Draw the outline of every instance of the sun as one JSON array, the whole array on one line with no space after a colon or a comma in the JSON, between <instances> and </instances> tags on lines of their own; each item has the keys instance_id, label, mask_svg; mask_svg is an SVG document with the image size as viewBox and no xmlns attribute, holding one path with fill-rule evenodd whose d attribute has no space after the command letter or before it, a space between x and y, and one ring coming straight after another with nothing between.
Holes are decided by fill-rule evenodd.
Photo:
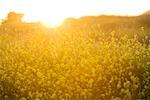
<instances>
[{"instance_id":1,"label":"sun","mask_svg":"<svg viewBox=\"0 0 150 100\"><path fill-rule=\"evenodd\" d=\"M44 26L49 27L57 27L61 25L66 17L65 15L67 15L67 12L64 11L62 15L59 10L59 9L54 6L49 6L51 7L46 8L48 9L44 8L43 7L43 11L46 11L44 12L41 11L39 14L38 12L34 14L36 14L37 17L38 15L37 20L41 21L44 25Z\"/></svg>"},{"instance_id":2,"label":"sun","mask_svg":"<svg viewBox=\"0 0 150 100\"><path fill-rule=\"evenodd\" d=\"M63 21L54 20L52 21L47 22L49 21L47 21L43 22L45 21L41 22L42 25L48 28L56 28L60 26L63 22Z\"/></svg>"},{"instance_id":3,"label":"sun","mask_svg":"<svg viewBox=\"0 0 150 100\"><path fill-rule=\"evenodd\" d=\"M61 17L57 17L57 15L54 15L56 16L45 18L47 17L43 18L40 19L42 23L45 27L53 27L51 28L59 27L63 22L65 18L60 16ZM49 16L48 14L47 16Z\"/></svg>"},{"instance_id":4,"label":"sun","mask_svg":"<svg viewBox=\"0 0 150 100\"><path fill-rule=\"evenodd\" d=\"M66 20L66 17L59 15L55 14L53 15L50 13L42 13L38 14L40 13L35 13L36 16L30 16L28 17L26 13L25 16L23 19L24 21L31 22L37 22L37 21L42 23L45 27L57 27L61 25L63 22L65 18Z\"/></svg>"},{"instance_id":5,"label":"sun","mask_svg":"<svg viewBox=\"0 0 150 100\"><path fill-rule=\"evenodd\" d=\"M66 2L65 2L58 0L44 0L46 1L41 0L37 1L38 0L34 1L36 0L30 0L33 2L28 3L30 2L25 2L29 4L28 7L29 10L24 10L23 14L24 13L25 14L24 19L24 21L37 21L42 22L44 26L49 27L56 27L61 25L65 18L66 19L68 16L69 18L70 13L67 5Z\"/></svg>"}]
</instances>

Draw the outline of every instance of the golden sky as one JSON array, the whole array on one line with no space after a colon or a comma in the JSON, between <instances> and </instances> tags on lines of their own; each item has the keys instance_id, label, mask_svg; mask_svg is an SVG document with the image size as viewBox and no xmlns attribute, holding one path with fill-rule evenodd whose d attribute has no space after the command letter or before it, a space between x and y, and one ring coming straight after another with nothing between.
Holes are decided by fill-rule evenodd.
<instances>
[{"instance_id":1,"label":"golden sky","mask_svg":"<svg viewBox=\"0 0 150 100\"><path fill-rule=\"evenodd\" d=\"M25 14L24 19L26 21L39 21L48 22L52 24L55 24L62 21L64 19L68 17L77 17L89 15L98 15L102 14L115 15L138 15L148 10L150 10L150 0L0 0L0 19L6 17L7 13L11 11L13 11L20 12Z\"/></svg>"}]
</instances>

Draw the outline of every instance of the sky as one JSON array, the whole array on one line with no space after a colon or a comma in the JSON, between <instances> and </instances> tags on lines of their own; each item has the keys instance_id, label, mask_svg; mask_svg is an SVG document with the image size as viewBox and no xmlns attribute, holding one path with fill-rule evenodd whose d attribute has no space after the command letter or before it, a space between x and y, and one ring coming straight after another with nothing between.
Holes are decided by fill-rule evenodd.
<instances>
[{"instance_id":1,"label":"sky","mask_svg":"<svg viewBox=\"0 0 150 100\"><path fill-rule=\"evenodd\" d=\"M13 11L25 14L23 20L28 21L40 21L52 23L57 23L62 20L69 17L76 17L92 15L98 15L102 14L113 15L125 15L130 16L142 14L144 12L150 10L150 0L0 0L0 19L4 19L7 16L8 12Z\"/></svg>"}]
</instances>

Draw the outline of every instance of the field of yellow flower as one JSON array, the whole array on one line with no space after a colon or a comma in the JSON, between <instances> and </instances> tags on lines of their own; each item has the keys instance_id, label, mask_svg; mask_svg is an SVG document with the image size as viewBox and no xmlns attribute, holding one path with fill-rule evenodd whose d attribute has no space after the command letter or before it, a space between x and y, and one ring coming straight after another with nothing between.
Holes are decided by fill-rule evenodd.
<instances>
[{"instance_id":1,"label":"field of yellow flower","mask_svg":"<svg viewBox=\"0 0 150 100\"><path fill-rule=\"evenodd\" d=\"M136 35L132 38L128 35L123 35L118 38L116 37L118 33L114 31L106 34L100 31L81 31L69 30L71 31L54 30L48 33L44 32L34 32L34 34L23 34L13 28L11 29L7 32L5 31L9 29L1 29L0 40L0 100L134 100L138 99L149 100L150 98L150 45L140 41ZM10 33L13 29L14 31ZM16 34L12 33L16 32Z\"/></svg>"}]
</instances>

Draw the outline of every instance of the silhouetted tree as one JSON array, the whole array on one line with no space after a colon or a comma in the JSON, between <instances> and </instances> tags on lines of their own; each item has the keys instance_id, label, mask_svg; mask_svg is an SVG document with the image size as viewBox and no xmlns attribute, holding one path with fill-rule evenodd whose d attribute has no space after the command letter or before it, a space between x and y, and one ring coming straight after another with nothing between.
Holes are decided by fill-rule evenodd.
<instances>
[{"instance_id":1,"label":"silhouetted tree","mask_svg":"<svg viewBox=\"0 0 150 100\"><path fill-rule=\"evenodd\" d=\"M23 14L21 14L13 12L9 12L5 21L4 19L2 22L2 24L17 24L22 22L22 20Z\"/></svg>"}]
</instances>

